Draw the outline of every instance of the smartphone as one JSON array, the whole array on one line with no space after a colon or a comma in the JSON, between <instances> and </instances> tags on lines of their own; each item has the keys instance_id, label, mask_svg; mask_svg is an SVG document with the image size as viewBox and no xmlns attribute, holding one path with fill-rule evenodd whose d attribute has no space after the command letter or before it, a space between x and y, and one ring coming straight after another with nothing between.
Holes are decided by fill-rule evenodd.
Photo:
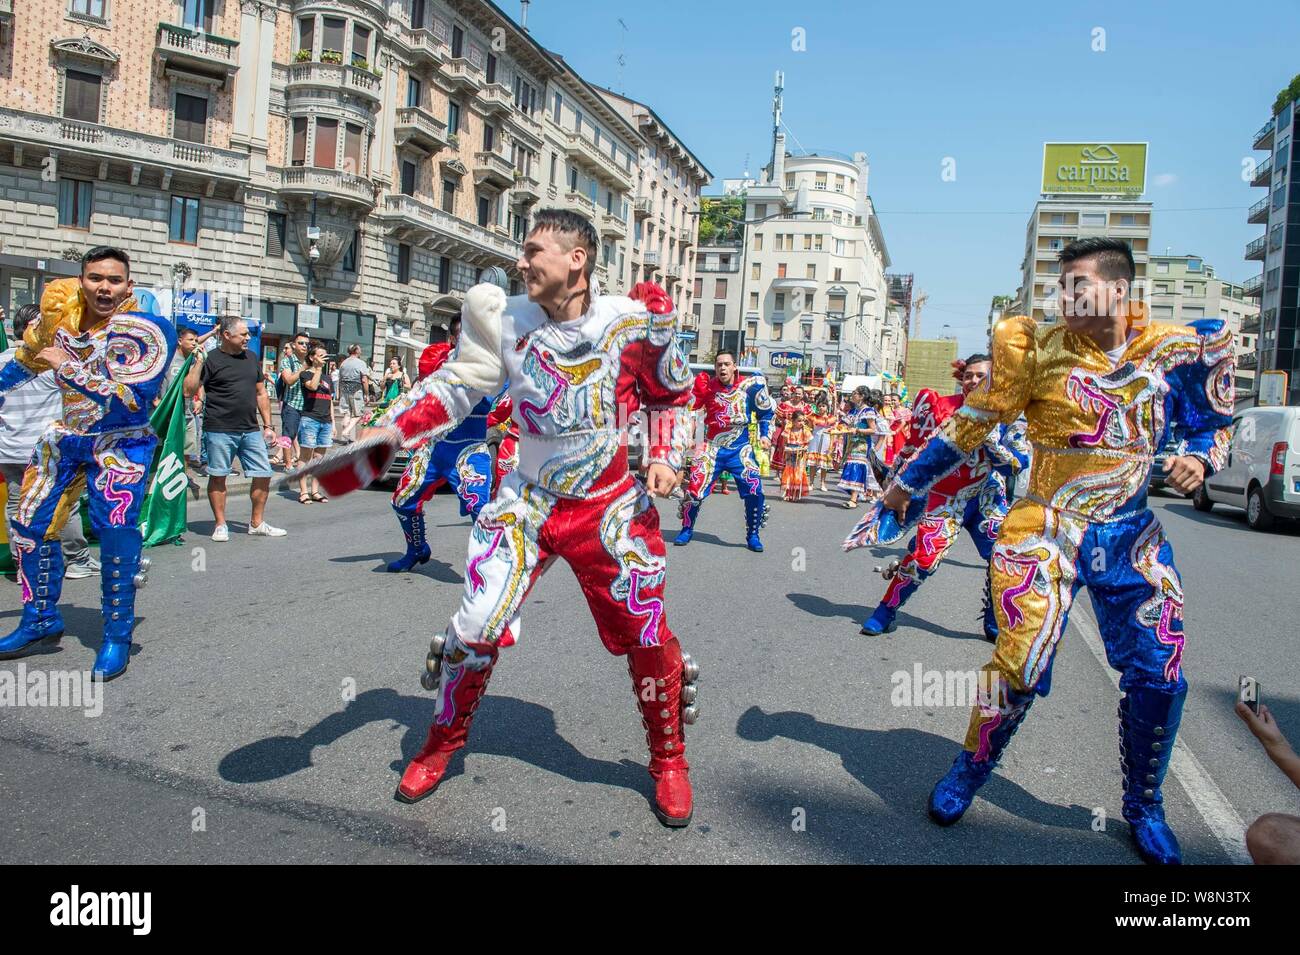
<instances>
[{"instance_id":1,"label":"smartphone","mask_svg":"<svg viewBox=\"0 0 1300 955\"><path fill-rule=\"evenodd\" d=\"M1259 712L1259 683L1255 678L1247 676L1239 676L1239 701L1245 703L1256 716Z\"/></svg>"}]
</instances>

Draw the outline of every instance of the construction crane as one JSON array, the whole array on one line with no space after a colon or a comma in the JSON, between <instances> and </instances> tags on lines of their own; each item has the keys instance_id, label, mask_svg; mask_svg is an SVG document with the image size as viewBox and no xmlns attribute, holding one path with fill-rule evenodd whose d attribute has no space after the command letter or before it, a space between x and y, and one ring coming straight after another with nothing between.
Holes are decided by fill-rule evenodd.
<instances>
[{"instance_id":1,"label":"construction crane","mask_svg":"<svg viewBox=\"0 0 1300 955\"><path fill-rule=\"evenodd\" d=\"M928 294L918 288L912 300L912 312L913 316L912 327L908 336L919 338L921 326L921 315L923 307L928 299Z\"/></svg>"}]
</instances>

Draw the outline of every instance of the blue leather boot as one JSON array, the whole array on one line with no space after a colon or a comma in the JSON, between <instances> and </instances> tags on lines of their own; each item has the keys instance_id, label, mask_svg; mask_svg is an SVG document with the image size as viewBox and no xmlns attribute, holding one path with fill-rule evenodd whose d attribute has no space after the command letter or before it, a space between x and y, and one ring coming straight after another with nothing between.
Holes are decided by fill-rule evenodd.
<instances>
[{"instance_id":1,"label":"blue leather boot","mask_svg":"<svg viewBox=\"0 0 1300 955\"><path fill-rule=\"evenodd\" d=\"M892 632L897 628L895 620L897 611L881 603L864 623L860 632L864 635L879 635Z\"/></svg>"},{"instance_id":2,"label":"blue leather boot","mask_svg":"<svg viewBox=\"0 0 1300 955\"><path fill-rule=\"evenodd\" d=\"M48 542L43 541L30 551L20 550L20 570L24 588L24 604L19 626L0 641L0 659L16 658L35 651L40 644L56 645L64 631L64 623L57 607L65 569L61 542L56 540Z\"/></svg>"},{"instance_id":3,"label":"blue leather boot","mask_svg":"<svg viewBox=\"0 0 1300 955\"><path fill-rule=\"evenodd\" d=\"M766 523L768 512L764 499L755 495L745 499L747 546L750 550L759 553L763 552L763 546L759 537L759 532Z\"/></svg>"},{"instance_id":4,"label":"blue leather boot","mask_svg":"<svg viewBox=\"0 0 1300 955\"><path fill-rule=\"evenodd\" d=\"M687 506L684 501L681 513L682 525L681 530L674 540L674 545L683 546L690 543L693 533L700 506L698 502Z\"/></svg>"},{"instance_id":5,"label":"blue leather boot","mask_svg":"<svg viewBox=\"0 0 1300 955\"><path fill-rule=\"evenodd\" d=\"M1001 711L1001 719L987 732L988 750L978 754L962 749L949 771L934 788L930 796L928 810L930 817L938 824L948 826L958 821L971 804L977 791L989 778L1007 744L1018 728L1034 698L1033 692L1022 694L1007 688L1007 696Z\"/></svg>"},{"instance_id":6,"label":"blue leather boot","mask_svg":"<svg viewBox=\"0 0 1300 955\"><path fill-rule=\"evenodd\" d=\"M1123 817L1129 822L1131 834L1142 859L1149 864L1172 865L1181 864L1181 848L1164 816L1161 789L1173 750L1187 689L1169 690L1145 686L1129 688L1119 704L1119 732L1124 794L1123 799Z\"/></svg>"},{"instance_id":7,"label":"blue leather boot","mask_svg":"<svg viewBox=\"0 0 1300 955\"><path fill-rule=\"evenodd\" d=\"M93 677L106 682L120 676L128 666L133 627L135 623L135 596L138 589L146 585L150 561L141 557L142 534L138 528L110 527L99 530L101 554L102 611L104 620L104 636L93 669Z\"/></svg>"},{"instance_id":8,"label":"blue leather boot","mask_svg":"<svg viewBox=\"0 0 1300 955\"><path fill-rule=\"evenodd\" d=\"M426 542L425 529L425 518L422 511L411 513L398 511L397 516L405 537L407 545L406 553L401 558L388 564L387 571L393 573L409 571L417 565L426 563L431 558L431 551Z\"/></svg>"}]
</instances>

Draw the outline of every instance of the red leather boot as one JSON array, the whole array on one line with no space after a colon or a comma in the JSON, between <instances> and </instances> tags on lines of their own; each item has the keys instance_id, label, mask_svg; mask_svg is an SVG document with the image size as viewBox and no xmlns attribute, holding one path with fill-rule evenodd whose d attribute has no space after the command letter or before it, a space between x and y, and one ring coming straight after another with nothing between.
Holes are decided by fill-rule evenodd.
<instances>
[{"instance_id":1,"label":"red leather boot","mask_svg":"<svg viewBox=\"0 0 1300 955\"><path fill-rule=\"evenodd\" d=\"M663 646L633 648L628 654L628 664L650 751L649 772L655 782L654 811L661 824L671 828L685 827L690 821L693 811L693 798L685 752L683 723L695 721L697 710L695 704L696 689L694 682L699 670L689 656L683 655L675 637L671 637Z\"/></svg>"},{"instance_id":2,"label":"red leather boot","mask_svg":"<svg viewBox=\"0 0 1300 955\"><path fill-rule=\"evenodd\" d=\"M453 754L465 745L473 716L485 692L490 675L497 659L496 647L491 647L491 663L479 670L470 670L461 665L443 661L444 672L438 690L443 700L442 711L434 718L423 746L406 767L395 794L397 801L414 803L432 794L442 779Z\"/></svg>"}]
</instances>

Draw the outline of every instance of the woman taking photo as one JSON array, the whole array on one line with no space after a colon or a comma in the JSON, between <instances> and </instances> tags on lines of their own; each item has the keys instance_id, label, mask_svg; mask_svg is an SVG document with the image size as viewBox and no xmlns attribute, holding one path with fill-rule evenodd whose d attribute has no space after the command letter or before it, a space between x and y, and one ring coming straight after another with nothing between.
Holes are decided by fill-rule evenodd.
<instances>
[{"instance_id":1,"label":"woman taking photo","mask_svg":"<svg viewBox=\"0 0 1300 955\"><path fill-rule=\"evenodd\" d=\"M332 444L333 420L333 387L326 365L328 353L324 345L314 341L309 344L306 363L300 379L303 395L303 408L298 435L302 455L301 460L304 465L317 456L323 456ZM299 479L300 504L325 503L329 499L320 492L320 486L314 477L305 476Z\"/></svg>"}]
</instances>

